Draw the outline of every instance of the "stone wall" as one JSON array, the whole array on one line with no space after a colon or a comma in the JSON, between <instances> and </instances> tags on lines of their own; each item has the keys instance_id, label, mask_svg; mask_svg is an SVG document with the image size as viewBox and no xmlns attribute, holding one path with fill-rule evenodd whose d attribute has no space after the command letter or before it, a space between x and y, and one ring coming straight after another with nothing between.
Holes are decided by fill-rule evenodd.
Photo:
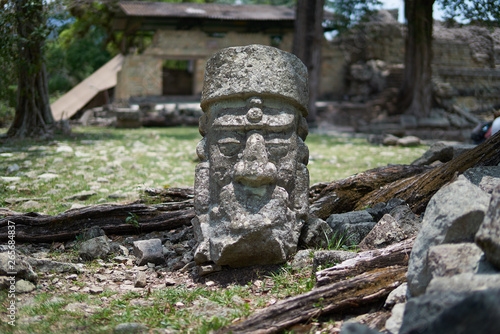
<instances>
[{"instance_id":1,"label":"stone wall","mask_svg":"<svg viewBox=\"0 0 500 334\"><path fill-rule=\"evenodd\" d=\"M274 35L261 33L243 33L229 32L222 34L214 34L210 35L198 29L191 30L158 30L155 34L152 45L147 48L143 54L127 56L122 70L118 76L117 92L115 98L119 100L127 100L131 97L152 96L158 96L162 94L162 60L169 59L193 60L194 64L193 69L194 85L193 89L194 95L201 95L206 60L213 54L221 49L232 46L253 44L272 45ZM291 32L281 35L280 49L291 51L293 36Z\"/></svg>"},{"instance_id":2,"label":"stone wall","mask_svg":"<svg viewBox=\"0 0 500 334\"><path fill-rule=\"evenodd\" d=\"M131 97L158 96L162 95L162 61L166 59L188 59L193 61L193 90L195 97L201 94L205 65L208 58L218 50L231 46L254 44L273 45L271 34L229 32L222 34L208 34L198 29L190 30L160 30L156 32L151 46L141 55L127 55L122 71L119 73L115 99L127 100ZM438 81L448 83L462 96L479 96L490 104L500 103L496 87L500 88L500 29L491 30L476 27L458 28L446 28L436 21L434 28L433 61L434 75ZM381 12L373 21L343 37L328 41L324 40L322 52L322 71L319 95L321 99L344 99L355 90L350 80L349 70L352 65L374 60L383 60L387 65L389 74L386 81L386 86L399 88L402 80L405 37L405 27L386 12ZM286 51L291 51L292 47L293 33L283 33L278 47Z\"/></svg>"}]
</instances>

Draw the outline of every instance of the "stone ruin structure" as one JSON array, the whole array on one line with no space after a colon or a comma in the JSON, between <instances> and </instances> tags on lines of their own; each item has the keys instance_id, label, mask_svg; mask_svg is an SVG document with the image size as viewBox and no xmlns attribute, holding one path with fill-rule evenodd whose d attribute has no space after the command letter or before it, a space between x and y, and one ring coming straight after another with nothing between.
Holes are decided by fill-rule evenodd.
<instances>
[{"instance_id":1,"label":"stone ruin structure","mask_svg":"<svg viewBox=\"0 0 500 334\"><path fill-rule=\"evenodd\" d=\"M200 160L195 172L195 204L196 218L192 221L199 244L195 253L195 260L199 265L211 261L219 265L228 265L232 267L282 263L296 251L301 229L307 217L309 209L308 199L309 177L307 166L309 153L304 141L308 133L306 120L308 99L307 68L296 56L273 47L258 45L251 45L242 47L230 47L217 52L207 63L201 105L204 113L200 120L200 132L203 137L197 147L197 154Z\"/></svg>"}]
</instances>

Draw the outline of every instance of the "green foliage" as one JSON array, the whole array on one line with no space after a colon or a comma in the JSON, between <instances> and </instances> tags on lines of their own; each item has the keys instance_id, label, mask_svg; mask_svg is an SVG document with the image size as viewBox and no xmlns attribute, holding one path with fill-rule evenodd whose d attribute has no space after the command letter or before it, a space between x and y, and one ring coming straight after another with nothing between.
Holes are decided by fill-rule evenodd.
<instances>
[{"instance_id":1,"label":"green foliage","mask_svg":"<svg viewBox=\"0 0 500 334\"><path fill-rule=\"evenodd\" d=\"M465 0L437 0L436 2L445 13L445 18L450 19L454 19L460 17L470 22L476 21L498 26L500 19L500 4L498 0L467 1Z\"/></svg>"},{"instance_id":2,"label":"green foliage","mask_svg":"<svg viewBox=\"0 0 500 334\"><path fill-rule=\"evenodd\" d=\"M326 27L341 34L369 18L374 11L379 9L382 4L379 0L326 0L325 5L325 9L333 12L334 19L324 23Z\"/></svg>"}]
</instances>

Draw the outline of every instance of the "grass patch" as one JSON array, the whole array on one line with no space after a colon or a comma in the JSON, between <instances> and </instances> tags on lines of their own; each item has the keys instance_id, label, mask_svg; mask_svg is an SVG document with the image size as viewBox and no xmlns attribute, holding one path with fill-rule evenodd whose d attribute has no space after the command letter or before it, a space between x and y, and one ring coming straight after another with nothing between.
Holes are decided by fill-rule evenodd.
<instances>
[{"instance_id":1,"label":"grass patch","mask_svg":"<svg viewBox=\"0 0 500 334\"><path fill-rule=\"evenodd\" d=\"M196 146L201 138L196 127L125 129L85 127L75 127L71 137L58 137L52 142L38 142L31 140L4 142L0 148L0 176L20 178L0 182L0 205L22 212L30 211L54 214L68 210L73 204L90 205L100 203L125 202L139 199L141 187L179 187L192 186L194 182L194 171L197 163ZM311 184L341 179L359 172L393 163L398 164L408 164L423 154L425 147L409 148L374 146L361 138L333 137L325 135L310 134L306 141L310 151L310 161L309 166ZM92 191L96 193L87 199L71 200L65 198L83 191ZM29 199L34 199L38 204L28 206L25 202Z\"/></svg>"}]
</instances>

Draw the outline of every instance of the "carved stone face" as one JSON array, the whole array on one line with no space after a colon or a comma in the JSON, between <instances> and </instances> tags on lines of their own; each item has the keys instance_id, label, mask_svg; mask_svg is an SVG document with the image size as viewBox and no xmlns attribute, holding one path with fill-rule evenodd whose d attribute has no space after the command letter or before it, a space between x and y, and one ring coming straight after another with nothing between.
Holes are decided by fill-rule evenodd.
<instances>
[{"instance_id":1,"label":"carved stone face","mask_svg":"<svg viewBox=\"0 0 500 334\"><path fill-rule=\"evenodd\" d=\"M253 96L246 99L240 98L233 98L218 102L210 106L206 116L207 132L198 149L200 158L207 161L198 166L195 185L195 194L199 201L199 194L205 194L204 203L196 201L196 206L199 224L198 234L201 243L197 253L197 261L202 262L211 260L219 264L227 264L235 267L256 264L263 264L284 262L289 254L295 251L302 224L307 215L308 205L307 193L309 182L307 168L308 150L298 132L299 127L303 127L301 112L286 100L271 96L263 97Z\"/></svg>"},{"instance_id":2,"label":"carved stone face","mask_svg":"<svg viewBox=\"0 0 500 334\"><path fill-rule=\"evenodd\" d=\"M206 67L201 103L204 114L200 120L200 132L203 136L196 150L200 160L195 173L195 206L196 216L192 222L199 244L194 257L198 264L212 261L220 265L238 267L259 264L271 264L282 263L296 250L301 228L308 215L308 198L309 178L307 169L308 151L304 141L307 135L307 125L306 121L308 98L307 67L294 55L272 47L255 45L223 49L210 58Z\"/></svg>"}]
</instances>

